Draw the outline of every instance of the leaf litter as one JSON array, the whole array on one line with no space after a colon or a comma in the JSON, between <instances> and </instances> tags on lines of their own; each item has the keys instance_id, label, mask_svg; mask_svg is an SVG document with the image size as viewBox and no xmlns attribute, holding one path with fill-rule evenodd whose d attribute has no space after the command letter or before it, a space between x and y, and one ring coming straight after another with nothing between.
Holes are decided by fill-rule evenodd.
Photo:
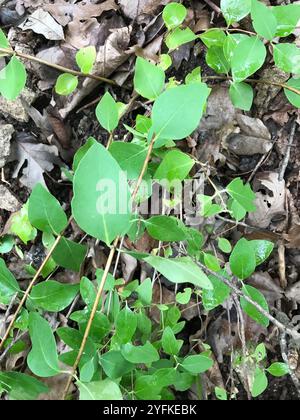
<instances>
[{"instance_id":1,"label":"leaf litter","mask_svg":"<svg viewBox=\"0 0 300 420\"><path fill-rule=\"evenodd\" d=\"M243 113L232 106L226 82L214 85L203 120L189 142L182 142L179 147L192 154L209 168L208 176L212 176L216 184L223 186L241 173L254 174L252 184L256 193L257 213L251 213L244 226L228 227L227 222L213 217L230 240L235 241L243 230L264 236L266 229L285 240L286 250L288 288L284 292L278 282L278 260L275 255L270 262L264 264L261 270L249 279L248 283L261 291L271 306L281 303L288 314L290 301L296 302L295 311L299 311L300 297L300 281L298 272L292 277L291 251L299 250L300 222L291 221L287 199L293 170L299 171L299 160L289 167L284 180L278 179L281 156L276 147L276 139L279 135L284 146L280 149L284 155L287 133L283 130L295 111L285 101L279 88L267 89L265 85L259 84L256 89L255 109L249 113ZM160 17L162 6L170 2L159 0L120 0L118 5L112 0L102 2L82 1L77 2L20 0L17 4L17 17L23 21L18 24L17 34L20 38L19 44L29 44L39 58L74 69L74 56L79 49L91 45L98 47L93 75L116 78L120 86L115 90L119 101L128 102L128 95L125 88L133 69L133 56L140 51L145 57L154 56L160 51L162 45ZM61 171L63 155L61 150L68 147L64 141L72 136L61 131L64 124L71 126L73 135L79 125L86 127L86 134L94 135L105 142L104 133L91 123L92 111L88 108L76 114L76 108L87 104L103 93L103 86L93 79L82 79L77 90L70 97L58 98L52 91L58 72L35 63L31 68L30 86L32 94L25 107L22 102L9 109L1 108L0 127L10 127L3 138L0 155L7 181L30 192L38 182L55 191L55 186L44 173L55 177L58 184L63 182ZM187 305L179 305L186 323L183 334L191 338L190 347L194 345L192 338L196 333L199 341L207 334L216 359L215 368L218 378L217 382L210 378L214 385L225 386L222 380L229 365L229 358L232 352L241 352L240 325L233 302L229 301L209 318L199 302L198 296L194 296ZM153 272L133 257L122 257L122 268L117 268L126 281L138 278L141 282ZM178 79L182 78L194 55L206 71L202 53L194 50L189 44L173 55ZM9 213L17 212L21 203L25 203L25 197L15 195L8 185L0 184L0 208L6 211L0 217L7 221ZM192 1L193 6L189 11L190 20L194 22L197 31L209 28L211 15L207 6ZM176 300L176 293L168 281L162 277L162 285L155 284L154 301L157 305L166 305ZM270 332L245 316L243 320L247 339L255 343L262 338L268 343ZM260 74L261 78L272 79L279 82L286 82L287 76L270 65ZM136 244L135 250L142 252L151 252L159 246L145 234ZM54 399L62 392L60 380L65 380L64 376L57 381L49 381L54 394L41 398ZM103 262L107 258L103 249L97 249L98 260ZM156 307L150 314L154 321L159 321L159 311ZM75 151L85 140L75 136ZM60 191L62 202L67 202L71 198ZM136 113L132 112L128 116L130 125ZM294 195L297 202L299 175ZM135 110L148 106L141 101ZM95 266L91 264L89 274L95 274ZM299 144L298 125L295 146ZM50 102L55 116L48 111ZM265 159L259 164L262 154ZM154 43L149 47L148 39ZM205 239L210 240L210 232ZM56 140L49 144L51 138Z\"/></svg>"}]
</instances>

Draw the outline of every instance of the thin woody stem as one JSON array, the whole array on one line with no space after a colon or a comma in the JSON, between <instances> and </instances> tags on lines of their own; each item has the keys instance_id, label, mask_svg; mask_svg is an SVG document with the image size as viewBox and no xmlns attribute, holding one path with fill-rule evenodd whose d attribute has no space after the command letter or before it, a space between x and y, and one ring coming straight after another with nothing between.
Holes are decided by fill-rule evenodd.
<instances>
[{"instance_id":1,"label":"thin woody stem","mask_svg":"<svg viewBox=\"0 0 300 420\"><path fill-rule=\"evenodd\" d=\"M300 90L297 89L284 83L277 82L273 82L269 80L263 79L255 79L249 78L244 81L253 84L264 84L272 86L276 86L290 91L299 95L300 95ZM228 80L232 82L233 78L229 76L205 76L204 75L203 80L207 81L212 80Z\"/></svg>"},{"instance_id":2,"label":"thin woody stem","mask_svg":"<svg viewBox=\"0 0 300 420\"><path fill-rule=\"evenodd\" d=\"M100 284L98 289L96 298L88 321L82 341L76 360L73 366L64 391L62 398L63 401L67 394L79 364L85 348L87 340L89 336L93 321L97 312L97 311L106 281L120 240L122 238L117 237L113 244L108 258ZM153 149L156 138L154 135L149 145L147 155L142 169L134 190L131 197L132 197L133 202L137 196L139 190L141 185L149 163Z\"/></svg>"},{"instance_id":3,"label":"thin woody stem","mask_svg":"<svg viewBox=\"0 0 300 420\"><path fill-rule=\"evenodd\" d=\"M25 291L23 296L17 308L7 329L1 341L0 345L0 349L1 351L12 330L15 322L30 293L33 287L37 281L46 265L50 259L52 255L58 244L62 238L64 232L57 237L44 261L43 262L37 271L35 275ZM69 219L68 226L71 223L72 217Z\"/></svg>"},{"instance_id":4,"label":"thin woody stem","mask_svg":"<svg viewBox=\"0 0 300 420\"><path fill-rule=\"evenodd\" d=\"M93 74L89 74L67 68L47 61L34 56L13 50L12 49L0 48L0 53L2 53L8 55L15 56L34 62L50 67L61 72L63 72L71 74L75 76L94 79L95 80L100 82L104 82L112 85L117 86L117 84L114 80L108 79L104 77L98 76Z\"/></svg>"}]
</instances>

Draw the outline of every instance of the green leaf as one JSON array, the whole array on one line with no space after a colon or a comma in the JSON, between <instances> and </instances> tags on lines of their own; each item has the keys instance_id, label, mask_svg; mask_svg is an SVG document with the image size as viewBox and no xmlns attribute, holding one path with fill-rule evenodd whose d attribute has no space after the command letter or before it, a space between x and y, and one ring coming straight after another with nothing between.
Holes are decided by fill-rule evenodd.
<instances>
[{"instance_id":1,"label":"green leaf","mask_svg":"<svg viewBox=\"0 0 300 420\"><path fill-rule=\"evenodd\" d=\"M106 92L98 104L96 110L96 116L101 126L109 132L111 132L116 129L119 123L119 116L118 107L116 102L109 92Z\"/></svg>"},{"instance_id":2,"label":"green leaf","mask_svg":"<svg viewBox=\"0 0 300 420\"><path fill-rule=\"evenodd\" d=\"M33 227L29 221L28 214L28 203L26 203L19 212L13 215L11 220L10 233L12 233L17 236L26 244L30 241L35 239L35 238L37 234L37 230Z\"/></svg>"},{"instance_id":3,"label":"green leaf","mask_svg":"<svg viewBox=\"0 0 300 420\"><path fill-rule=\"evenodd\" d=\"M74 157L73 164L73 168L74 172L76 171L78 167L80 162L87 152L93 145L98 143L97 140L92 137L90 137L83 146L80 147L77 151Z\"/></svg>"},{"instance_id":4,"label":"green leaf","mask_svg":"<svg viewBox=\"0 0 300 420\"><path fill-rule=\"evenodd\" d=\"M282 6L277 6L272 8L273 13L277 20L278 25L277 27L276 36L282 37L286 37L292 33L295 29L296 25L297 25L300 18L300 5L296 4L289 4Z\"/></svg>"},{"instance_id":5,"label":"green leaf","mask_svg":"<svg viewBox=\"0 0 300 420\"><path fill-rule=\"evenodd\" d=\"M124 358L131 363L136 364L150 364L154 362L159 360L159 355L157 351L153 345L149 341L148 340L144 346L134 346L133 344L129 343L122 346L121 351Z\"/></svg>"},{"instance_id":6,"label":"green leaf","mask_svg":"<svg viewBox=\"0 0 300 420\"><path fill-rule=\"evenodd\" d=\"M36 400L39 395L43 393L47 393L49 390L47 386L46 386L35 378L25 374L17 372L0 372L0 384L3 388L8 394L11 400Z\"/></svg>"},{"instance_id":7,"label":"green leaf","mask_svg":"<svg viewBox=\"0 0 300 420\"><path fill-rule=\"evenodd\" d=\"M148 305L150 306L152 302L152 292L153 294L152 286L152 282L150 278L148 278L141 283L136 290L137 293L139 298L144 305Z\"/></svg>"},{"instance_id":8,"label":"green leaf","mask_svg":"<svg viewBox=\"0 0 300 420\"><path fill-rule=\"evenodd\" d=\"M174 382L174 387L176 390L177 391L183 392L189 390L195 381L195 377L192 375L186 372L182 372L176 371L176 378Z\"/></svg>"},{"instance_id":9,"label":"green leaf","mask_svg":"<svg viewBox=\"0 0 300 420\"><path fill-rule=\"evenodd\" d=\"M188 74L185 79L185 82L187 85L193 83L197 83L201 82L202 79L201 74L201 67L196 67L193 71Z\"/></svg>"},{"instance_id":10,"label":"green leaf","mask_svg":"<svg viewBox=\"0 0 300 420\"><path fill-rule=\"evenodd\" d=\"M85 258L87 251L87 247L84 245L78 244L63 237L59 242L52 254L53 258L57 265L72 271L79 272L82 264Z\"/></svg>"},{"instance_id":11,"label":"green leaf","mask_svg":"<svg viewBox=\"0 0 300 420\"><path fill-rule=\"evenodd\" d=\"M252 86L246 83L242 82L235 82L237 83L233 83L230 85L230 89L229 91L231 100L234 107L245 111L249 111L251 109L254 97L254 92Z\"/></svg>"},{"instance_id":12,"label":"green leaf","mask_svg":"<svg viewBox=\"0 0 300 420\"><path fill-rule=\"evenodd\" d=\"M15 241L13 237L9 235L5 235L1 237L0 238L0 254L5 254L10 252L13 248L15 244Z\"/></svg>"},{"instance_id":13,"label":"green leaf","mask_svg":"<svg viewBox=\"0 0 300 420\"><path fill-rule=\"evenodd\" d=\"M218 241L218 246L221 251L225 253L230 254L232 250L232 246L230 242L225 238L219 238Z\"/></svg>"},{"instance_id":14,"label":"green leaf","mask_svg":"<svg viewBox=\"0 0 300 420\"><path fill-rule=\"evenodd\" d=\"M170 51L173 51L180 47L180 46L193 41L197 39L197 37L192 30L188 27L184 29L182 29L178 27L167 35L166 40L166 44Z\"/></svg>"},{"instance_id":15,"label":"green leaf","mask_svg":"<svg viewBox=\"0 0 300 420\"><path fill-rule=\"evenodd\" d=\"M152 113L153 129L158 138L166 138L174 140L178 140L188 137L197 128L201 119L210 91L206 84L202 83L195 83L193 84L176 87L168 90L159 96L153 107Z\"/></svg>"},{"instance_id":16,"label":"green leaf","mask_svg":"<svg viewBox=\"0 0 300 420\"><path fill-rule=\"evenodd\" d=\"M96 58L96 49L94 46L90 46L80 49L76 54L76 62L82 73L88 74L92 71Z\"/></svg>"},{"instance_id":17,"label":"green leaf","mask_svg":"<svg viewBox=\"0 0 300 420\"><path fill-rule=\"evenodd\" d=\"M268 318L264 315L253 305L245 300L245 298L241 297L240 301L242 309L245 311L247 315L259 324L267 328L270 322ZM261 306L265 311L269 313L269 309L268 304L263 294L252 286L247 285L242 288L245 295L249 297L255 302Z\"/></svg>"},{"instance_id":18,"label":"green leaf","mask_svg":"<svg viewBox=\"0 0 300 420\"><path fill-rule=\"evenodd\" d=\"M213 204L213 200L210 196L202 195L201 194L197 196L198 201L202 204L201 205L200 215L207 218L215 215L223 211L223 207L218 204Z\"/></svg>"},{"instance_id":19,"label":"green leaf","mask_svg":"<svg viewBox=\"0 0 300 420\"><path fill-rule=\"evenodd\" d=\"M118 384L114 382L111 379L107 378L101 381L95 382L85 383L78 381L77 384L80 394L79 398L82 402L84 400L93 401L109 400L112 401L119 400L123 400L122 394Z\"/></svg>"},{"instance_id":20,"label":"green leaf","mask_svg":"<svg viewBox=\"0 0 300 420\"><path fill-rule=\"evenodd\" d=\"M241 41L234 50L231 62L233 78L235 82L240 82L244 80L253 74L262 67L265 61L267 53L266 48L261 40L257 37L250 37L246 39Z\"/></svg>"},{"instance_id":21,"label":"green leaf","mask_svg":"<svg viewBox=\"0 0 300 420\"><path fill-rule=\"evenodd\" d=\"M0 302L4 304L8 304L13 296L21 291L17 281L13 275L8 269L6 266L5 262L1 257L0 259Z\"/></svg>"},{"instance_id":22,"label":"green leaf","mask_svg":"<svg viewBox=\"0 0 300 420\"><path fill-rule=\"evenodd\" d=\"M286 363L282 363L276 362L278 363L273 363L267 370L268 373L275 377L281 377L286 375L290 373L290 369L288 365Z\"/></svg>"},{"instance_id":23,"label":"green leaf","mask_svg":"<svg viewBox=\"0 0 300 420\"><path fill-rule=\"evenodd\" d=\"M105 353L99 357L100 363L106 375L111 379L117 379L123 377L134 369L135 365L127 361L122 355L120 351L112 350L106 353Z\"/></svg>"},{"instance_id":24,"label":"green leaf","mask_svg":"<svg viewBox=\"0 0 300 420\"><path fill-rule=\"evenodd\" d=\"M209 48L214 47L223 47L224 43L226 40L226 36L223 30L219 29L215 28L217 29L211 29L205 32L201 35L200 34L200 38L205 45Z\"/></svg>"},{"instance_id":25,"label":"green leaf","mask_svg":"<svg viewBox=\"0 0 300 420\"><path fill-rule=\"evenodd\" d=\"M117 317L116 322L116 335L115 337L120 344L125 344L131 341L131 340L135 333L137 326L137 318L135 313L131 311L129 307L127 306L122 310L120 311Z\"/></svg>"},{"instance_id":26,"label":"green leaf","mask_svg":"<svg viewBox=\"0 0 300 420\"><path fill-rule=\"evenodd\" d=\"M231 182L227 187L227 191L230 196L235 200L248 212L252 212L256 211L256 206L254 205L254 201L256 197L255 193L252 190L250 185L246 184L244 185L242 180L239 178L237 178Z\"/></svg>"},{"instance_id":27,"label":"green leaf","mask_svg":"<svg viewBox=\"0 0 300 420\"><path fill-rule=\"evenodd\" d=\"M48 280L50 281L43 282L33 287L30 297L31 301L38 307L46 311L53 312L59 312L65 309L71 304L79 290L79 285L62 284L56 281Z\"/></svg>"},{"instance_id":28,"label":"green leaf","mask_svg":"<svg viewBox=\"0 0 300 420\"><path fill-rule=\"evenodd\" d=\"M212 47L208 49L206 56L206 61L207 65L213 69L216 73L220 74L224 73L228 73L231 67L224 54L223 49L222 47Z\"/></svg>"},{"instance_id":29,"label":"green leaf","mask_svg":"<svg viewBox=\"0 0 300 420\"><path fill-rule=\"evenodd\" d=\"M156 401L161 399L161 389L157 387L157 382L155 376L151 375L142 375L137 378L135 383L134 392L138 399L143 400L156 400Z\"/></svg>"},{"instance_id":30,"label":"green leaf","mask_svg":"<svg viewBox=\"0 0 300 420\"><path fill-rule=\"evenodd\" d=\"M51 377L60 373L56 344L52 331L48 322L36 313L30 313L29 318L29 332L32 344L32 348L27 358L27 363L30 370L36 375L42 377Z\"/></svg>"},{"instance_id":31,"label":"green leaf","mask_svg":"<svg viewBox=\"0 0 300 420\"><path fill-rule=\"evenodd\" d=\"M257 367L255 373L253 385L251 391L252 397L256 398L257 397L260 395L267 389L268 385L268 380L264 371L261 369Z\"/></svg>"},{"instance_id":32,"label":"green leaf","mask_svg":"<svg viewBox=\"0 0 300 420\"><path fill-rule=\"evenodd\" d=\"M57 80L56 82L55 89L56 93L63 96L67 96L74 92L78 85L78 79L77 77L73 75L68 73L63 73L65 74L60 75Z\"/></svg>"},{"instance_id":33,"label":"green leaf","mask_svg":"<svg viewBox=\"0 0 300 420\"><path fill-rule=\"evenodd\" d=\"M172 329L170 327L166 327L164 330L162 337L162 344L163 350L166 354L175 356L178 355L183 344L183 340L177 340Z\"/></svg>"},{"instance_id":34,"label":"green leaf","mask_svg":"<svg viewBox=\"0 0 300 420\"><path fill-rule=\"evenodd\" d=\"M169 216L155 216L142 222L146 225L146 229L150 236L154 239L166 242L173 242L182 241L186 239L187 235L185 225L180 220L175 217Z\"/></svg>"},{"instance_id":35,"label":"green leaf","mask_svg":"<svg viewBox=\"0 0 300 420\"><path fill-rule=\"evenodd\" d=\"M249 38L247 35L243 34L228 34L224 43L223 48L224 53L225 57L230 64L235 50L237 46L241 41Z\"/></svg>"},{"instance_id":36,"label":"green leaf","mask_svg":"<svg viewBox=\"0 0 300 420\"><path fill-rule=\"evenodd\" d=\"M190 288L186 288L185 287L184 292L178 292L176 296L176 300L179 304L184 305L188 304L190 301L192 293L192 289Z\"/></svg>"},{"instance_id":37,"label":"green leaf","mask_svg":"<svg viewBox=\"0 0 300 420\"><path fill-rule=\"evenodd\" d=\"M56 332L60 339L72 349L75 350L75 359L81 346L83 338L83 333L75 329L67 327L63 327L56 330ZM87 341L81 361L81 365L85 364L95 356L97 351L96 347L90 337L89 337Z\"/></svg>"},{"instance_id":38,"label":"green leaf","mask_svg":"<svg viewBox=\"0 0 300 420\"><path fill-rule=\"evenodd\" d=\"M141 96L150 100L153 100L157 98L163 90L165 82L165 74L161 67L157 66L142 58L138 57L136 63L135 73L134 80L134 88Z\"/></svg>"},{"instance_id":39,"label":"green leaf","mask_svg":"<svg viewBox=\"0 0 300 420\"><path fill-rule=\"evenodd\" d=\"M252 0L251 16L253 21L253 26L256 32L262 37L270 41L274 38L276 33L278 24L275 16L271 8L267 7L266 5L261 2L256 0Z\"/></svg>"},{"instance_id":40,"label":"green leaf","mask_svg":"<svg viewBox=\"0 0 300 420\"><path fill-rule=\"evenodd\" d=\"M296 107L296 108L300 108L300 95L297 93L292 91L285 88L284 91L286 96L290 103ZM300 79L292 78L286 83L286 84L291 87L298 90L300 93Z\"/></svg>"},{"instance_id":41,"label":"green leaf","mask_svg":"<svg viewBox=\"0 0 300 420\"><path fill-rule=\"evenodd\" d=\"M126 171L128 179L137 179L141 173L147 154L147 149L143 146L137 145L139 144L120 142L122 141L114 141L111 145L109 149L110 152L114 158L118 163L123 171Z\"/></svg>"},{"instance_id":42,"label":"green leaf","mask_svg":"<svg viewBox=\"0 0 300 420\"><path fill-rule=\"evenodd\" d=\"M95 303L96 295L96 290L94 285L88 278L84 277L82 277L80 284L80 293L83 300L88 306L93 305L94 301Z\"/></svg>"},{"instance_id":43,"label":"green leaf","mask_svg":"<svg viewBox=\"0 0 300 420\"><path fill-rule=\"evenodd\" d=\"M159 66L164 70L162 71L166 71L172 66L173 60L172 62L172 57L168 54L162 54L160 55L160 59Z\"/></svg>"},{"instance_id":44,"label":"green leaf","mask_svg":"<svg viewBox=\"0 0 300 420\"><path fill-rule=\"evenodd\" d=\"M225 401L229 400L228 399L227 394L225 389L218 387L216 387L215 390L215 394L218 400Z\"/></svg>"},{"instance_id":45,"label":"green leaf","mask_svg":"<svg viewBox=\"0 0 300 420\"><path fill-rule=\"evenodd\" d=\"M265 347L264 343L262 343L257 346L253 355L258 363L261 362L266 359L267 355L266 347Z\"/></svg>"},{"instance_id":46,"label":"green leaf","mask_svg":"<svg viewBox=\"0 0 300 420\"><path fill-rule=\"evenodd\" d=\"M94 144L88 151L80 163L74 177L74 197L72 203L72 210L74 218L80 227L88 234L109 244L119 235L123 235L129 230L130 226L131 214L129 210L130 194L126 178L123 174L119 165L106 149L101 144Z\"/></svg>"},{"instance_id":47,"label":"green leaf","mask_svg":"<svg viewBox=\"0 0 300 420\"><path fill-rule=\"evenodd\" d=\"M195 375L206 372L207 371L212 367L214 363L212 359L206 355L200 355L187 356L183 361L181 365L186 371L193 375Z\"/></svg>"},{"instance_id":48,"label":"green leaf","mask_svg":"<svg viewBox=\"0 0 300 420\"><path fill-rule=\"evenodd\" d=\"M300 49L295 44L283 43L282 44L274 45L274 60L277 67L285 72L289 73L293 73L300 74Z\"/></svg>"},{"instance_id":49,"label":"green leaf","mask_svg":"<svg viewBox=\"0 0 300 420\"><path fill-rule=\"evenodd\" d=\"M209 276L209 280L210 280L213 286L213 290L203 290L202 295L202 299L203 305L206 311L210 311L219 306L223 304L229 297L231 292L230 288L215 276ZM219 274L226 278L228 277L227 273L224 271Z\"/></svg>"},{"instance_id":50,"label":"green leaf","mask_svg":"<svg viewBox=\"0 0 300 420\"><path fill-rule=\"evenodd\" d=\"M239 21L245 17L250 13L251 9L251 0L221 0L221 9L224 16L226 20L228 25L232 25L231 24Z\"/></svg>"},{"instance_id":51,"label":"green leaf","mask_svg":"<svg viewBox=\"0 0 300 420\"><path fill-rule=\"evenodd\" d=\"M243 238L238 241L238 242L234 248L232 253L230 257L230 267L233 274L242 280L249 278L254 272L256 268L256 257L254 249L250 242Z\"/></svg>"},{"instance_id":52,"label":"green leaf","mask_svg":"<svg viewBox=\"0 0 300 420\"><path fill-rule=\"evenodd\" d=\"M164 8L163 13L163 19L169 31L170 30L174 29L177 27L181 25L184 21L187 15L187 11L186 7L181 4L177 3L170 3Z\"/></svg>"},{"instance_id":53,"label":"green leaf","mask_svg":"<svg viewBox=\"0 0 300 420\"><path fill-rule=\"evenodd\" d=\"M254 240L249 243L253 246L253 247L256 257L256 266L260 265L268 259L272 253L274 249L274 245L272 242L264 240Z\"/></svg>"},{"instance_id":54,"label":"green leaf","mask_svg":"<svg viewBox=\"0 0 300 420\"><path fill-rule=\"evenodd\" d=\"M5 34L0 27L0 48L4 48L9 49L10 47L8 40Z\"/></svg>"},{"instance_id":55,"label":"green leaf","mask_svg":"<svg viewBox=\"0 0 300 420\"><path fill-rule=\"evenodd\" d=\"M180 151L175 149L167 153L159 166L156 171L154 175L154 179L159 181L163 181L165 180L170 182L179 180L180 181L184 180L188 175L195 164L195 161L186 154Z\"/></svg>"},{"instance_id":56,"label":"green leaf","mask_svg":"<svg viewBox=\"0 0 300 420\"><path fill-rule=\"evenodd\" d=\"M7 66L0 71L0 94L4 96L7 100L15 100L19 95L25 86L26 82L27 76L26 70L24 65L18 58L13 56Z\"/></svg>"},{"instance_id":57,"label":"green leaf","mask_svg":"<svg viewBox=\"0 0 300 420\"><path fill-rule=\"evenodd\" d=\"M204 272L199 268L197 264L193 262L190 258L186 257L174 259L166 259L161 257L152 256L145 258L145 261L158 271L170 281L174 283L190 283L201 288L211 290L213 286L208 278Z\"/></svg>"},{"instance_id":58,"label":"green leaf","mask_svg":"<svg viewBox=\"0 0 300 420\"><path fill-rule=\"evenodd\" d=\"M43 232L49 233L60 234L66 227L68 223L67 218L60 204L57 199L46 190L41 184L37 184L33 190L29 199L28 215L30 223L39 230Z\"/></svg>"},{"instance_id":59,"label":"green leaf","mask_svg":"<svg viewBox=\"0 0 300 420\"><path fill-rule=\"evenodd\" d=\"M231 200L228 200L228 208L232 214L233 218L234 218L238 221L244 219L247 214L247 212L242 205L238 204L240 203L233 199L229 199Z\"/></svg>"},{"instance_id":60,"label":"green leaf","mask_svg":"<svg viewBox=\"0 0 300 420\"><path fill-rule=\"evenodd\" d=\"M219 272L221 269L219 261L214 255L207 253L203 253L204 263L208 269L213 270L211 271Z\"/></svg>"}]
</instances>

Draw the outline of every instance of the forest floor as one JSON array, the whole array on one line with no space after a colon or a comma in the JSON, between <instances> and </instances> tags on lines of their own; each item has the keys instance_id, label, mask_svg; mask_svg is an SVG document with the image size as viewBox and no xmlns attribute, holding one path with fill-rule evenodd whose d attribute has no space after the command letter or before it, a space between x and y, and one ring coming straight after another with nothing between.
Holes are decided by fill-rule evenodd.
<instances>
[{"instance_id":1,"label":"forest floor","mask_svg":"<svg viewBox=\"0 0 300 420\"><path fill-rule=\"evenodd\" d=\"M107 89L117 101L125 103L132 101L130 112L121 121L132 127L137 114L148 112L150 105L140 98L132 100L132 82L136 54L155 60L164 48L164 27L161 16L162 7L168 0L109 0L98 2L54 0L0 0L0 25L7 32L10 43L16 50L62 66L75 69L74 58L76 50L94 44L103 54L98 54L96 63L98 74L117 81L118 87L102 84L95 86L92 80L82 80L76 93L62 98L55 94L53 88L59 72L41 64L23 60L29 75L26 89L14 104L0 97L0 236L8 232L11 218L26 202L33 186L38 182L44 182L52 194L62 203L65 210L69 213L73 187L60 168L70 168L75 152L91 135L106 146L109 137L95 118L95 106ZM226 233L226 237L234 242L243 235L248 239L268 239L276 244L272 258L262 266L249 282L263 292L270 306L286 316L287 322L294 326L300 322L300 285L300 153L299 110L290 105L279 87L255 84L255 101L251 111L246 113L233 108L228 95L228 81L213 80L209 81L212 91L205 116L196 132L187 140L177 143L180 148L208 166L215 184L224 187L236 176L250 182L257 195L257 211L244 222L236 225L221 217L211 218L214 236ZM240 350L239 327L235 309L220 308L210 314L208 320L192 299L181 315L187 324L180 336L188 342L201 333L211 346L219 366L224 382L231 378L230 356ZM197 66L201 66L203 76L216 76L205 62L205 48L192 42L184 45L172 54L173 64L167 75L180 81ZM24 262L38 267L44 257L44 249L39 239L29 246L18 243L19 252L13 251L2 255L8 266L22 286L26 287L30 277L24 269ZM188 23L197 33L212 27L225 26L218 12L219 1L185 0L184 5L189 8ZM268 351L269 363L282 358L278 331L272 326L267 330L246 319L246 341L256 343L263 339ZM268 390L261 398L271 400L299 400L299 391L290 377L272 378ZM85 275L93 276L96 267L103 267L107 259L108 248L89 240L92 251L84 269ZM270 59L255 77L284 82L288 76L276 69ZM118 269L118 274L126 280L139 277L141 269L124 258ZM23 370L25 357L22 353L8 356L2 364L2 369ZM300 381L299 350L288 341L287 355L295 368L295 374ZM146 233L135 247L139 252L149 252L158 245ZM174 288L163 281L162 290L156 290L157 300L162 293L162 304L174 300ZM55 278L66 283L79 282L79 275L67 270L58 270ZM73 240L81 240L83 235L73 221L68 233ZM115 138L121 140L127 135L122 123L115 133ZM6 307L0 304L0 330L6 318ZM238 399L248 399L242 385L237 386L240 391ZM251 24L246 18L239 27L247 31ZM55 19L56 26L47 26L49 16ZM300 30L291 37L300 40ZM249 137L257 137L257 142L248 142ZM43 16L30 20L33 13ZM181 397L195 398L193 393ZM245 125L244 115L251 118ZM265 2L274 5L283 2Z\"/></svg>"}]
</instances>

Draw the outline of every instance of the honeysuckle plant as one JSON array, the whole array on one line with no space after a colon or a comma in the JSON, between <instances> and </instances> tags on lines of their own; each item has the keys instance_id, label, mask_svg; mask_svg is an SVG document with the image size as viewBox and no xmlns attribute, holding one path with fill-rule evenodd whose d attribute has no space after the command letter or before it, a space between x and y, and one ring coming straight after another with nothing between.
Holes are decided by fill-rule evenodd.
<instances>
[{"instance_id":1,"label":"honeysuckle plant","mask_svg":"<svg viewBox=\"0 0 300 420\"><path fill-rule=\"evenodd\" d=\"M25 266L33 278L26 291L22 290L4 260L0 258L0 303L7 306L14 302L14 314L1 340L2 355L28 350L27 360L28 372L0 372L0 393L8 394L10 399L34 399L49 390L38 378L50 378L65 372L67 380L62 398L69 398L70 383L74 380L82 400L89 399L174 399L177 392L185 392L216 363L210 347L202 342L202 353L187 353L179 336L185 326L179 305L187 305L194 295L207 313L224 304L231 296L238 297L241 309L253 320L265 328L272 322L285 333L296 337L297 333L287 328L273 317L263 293L246 283L259 266L265 262L273 252L274 244L265 240L248 240L242 237L235 245L224 236L207 238L208 231L202 231L178 217L175 210L180 201L175 187L192 178L192 169L199 169L199 163L194 157L179 150L176 142L192 135L201 122L211 90L199 67L187 75L183 81L169 81L165 73L172 64L172 52L186 42L200 42L206 46L206 63L219 75L230 81L229 93L234 106L246 111L251 109L256 79L250 79L264 64L268 53L272 54L277 68L293 75L286 84L276 84L283 88L288 100L296 107L300 107L299 51L296 45L285 40L294 31L300 16L300 5L268 7L256 0L239 1L221 0L221 7L226 23L225 28L214 28L197 35L185 25L187 10L181 3L169 3L162 14L166 28L165 43L166 51L155 64L142 57L137 57L133 84L135 93L153 104L151 115L137 115L134 127L125 126L132 138L131 142L114 141L114 134L127 108L126 104L116 102L112 94L106 91L97 107L95 115L101 126L110 134L107 148L92 137L78 150L67 176L74 186L71 213L67 215L56 198L41 184L36 185L27 203L12 220L10 232L1 239L0 252L4 256L14 248L22 259L22 245L32 241L40 234L47 256L40 267ZM250 185L237 178L220 190L211 182L215 191L208 196L203 190L196 195L195 218L208 228L214 217L224 215L235 223L243 221L249 212L255 212L255 195ZM176 287L176 301L170 305L153 303L153 288L156 276L140 283L136 280L126 283L110 274L114 258L120 253L127 253L153 267L154 273L164 277ZM82 276L79 284L63 284L55 280L56 269L60 267L80 273L88 252L87 241L77 243L67 237L71 219L75 221L84 233L106 245L110 251L105 268L97 268L95 280ZM0 31L0 53L8 62L0 73L0 92L7 100L16 100L26 83L25 57L11 48L5 34ZM266 350L262 343L253 354L249 351L236 360L236 366L251 364L250 391L253 397L259 396L268 387L267 375L280 376L290 373L289 366L279 361L268 368L264 365ZM69 95L77 88L79 77L91 77L97 50L92 45L76 53L77 71L62 68L55 86L56 94ZM153 181L165 189L169 198L163 201L165 213L143 217L138 207L151 198ZM161 245L150 254L132 251L122 246L122 238L127 237L134 243L145 231ZM70 325L53 329L44 313L65 312L69 307L74 308L68 314ZM253 24L253 32L240 30L235 24L250 14ZM225 389L216 388L215 397L224 400L229 397ZM57 339L66 344L68 352L58 354ZM159 310L159 323L153 322L150 315L152 308ZM22 337L27 331L30 338L30 347ZM277 83L259 80L268 84Z\"/></svg>"}]
</instances>

